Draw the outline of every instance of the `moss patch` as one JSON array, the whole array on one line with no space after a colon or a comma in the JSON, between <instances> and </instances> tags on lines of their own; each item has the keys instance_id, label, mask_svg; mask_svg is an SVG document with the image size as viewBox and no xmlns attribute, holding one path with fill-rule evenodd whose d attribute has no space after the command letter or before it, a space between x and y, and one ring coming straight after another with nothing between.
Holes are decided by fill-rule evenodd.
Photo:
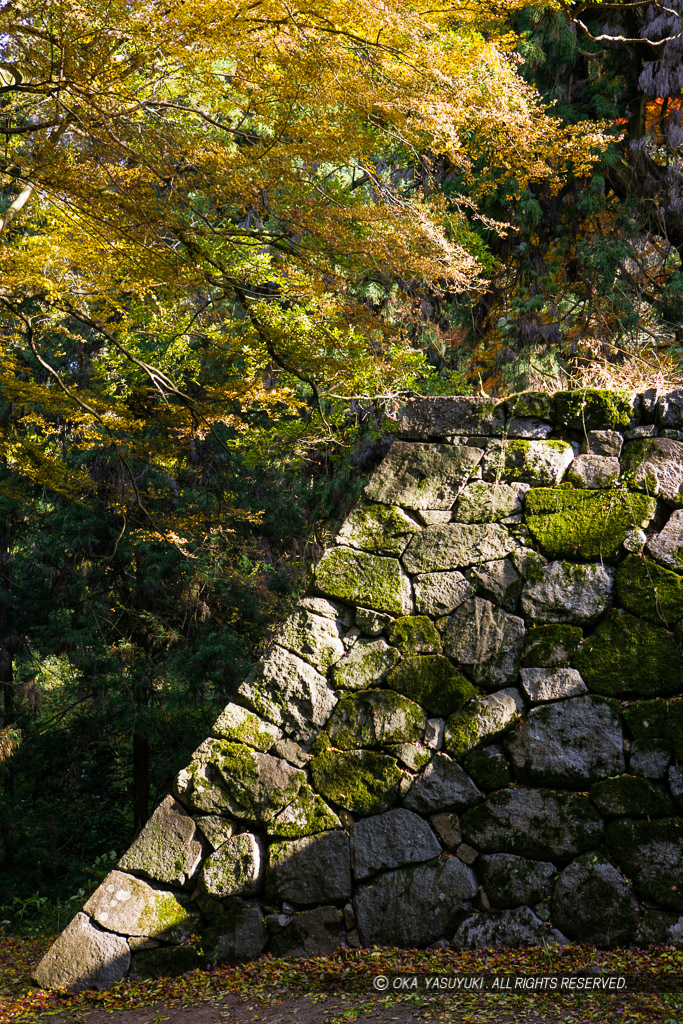
<instances>
[{"instance_id":1,"label":"moss patch","mask_svg":"<svg viewBox=\"0 0 683 1024\"><path fill-rule=\"evenodd\" d=\"M582 630L576 626L565 624L548 624L534 627L527 632L524 650L521 663L522 667L529 668L540 668L565 667L570 665L572 658L583 638Z\"/></svg>"},{"instance_id":2,"label":"moss patch","mask_svg":"<svg viewBox=\"0 0 683 1024\"><path fill-rule=\"evenodd\" d=\"M339 819L318 794L314 793L310 787L306 784L301 787L295 800L271 823L267 825L266 830L268 834L288 839L294 839L340 828L341 824Z\"/></svg>"},{"instance_id":3,"label":"moss patch","mask_svg":"<svg viewBox=\"0 0 683 1024\"><path fill-rule=\"evenodd\" d=\"M586 640L574 657L573 663L592 692L606 696L623 698L634 697L668 696L680 691L683 685L683 667L681 653L672 637L668 632L622 610L614 610L597 628L594 634Z\"/></svg>"},{"instance_id":4,"label":"moss patch","mask_svg":"<svg viewBox=\"0 0 683 1024\"><path fill-rule=\"evenodd\" d=\"M619 602L626 609L655 623L670 626L683 616L683 577L667 569L648 559L630 554L619 567L616 574L616 586Z\"/></svg>"},{"instance_id":5,"label":"moss patch","mask_svg":"<svg viewBox=\"0 0 683 1024\"><path fill-rule=\"evenodd\" d=\"M315 789L326 799L336 805L358 815L373 815L387 810L398 801L402 781L407 774L400 769L395 759L386 755L363 750L339 751L330 749L316 756L309 764Z\"/></svg>"},{"instance_id":6,"label":"moss patch","mask_svg":"<svg viewBox=\"0 0 683 1024\"><path fill-rule=\"evenodd\" d=\"M478 696L477 690L461 673L457 672L452 664L447 658L433 655L427 655L407 659L395 667L387 678L388 686L414 701L428 712L441 717L447 717L468 701Z\"/></svg>"},{"instance_id":7,"label":"moss patch","mask_svg":"<svg viewBox=\"0 0 683 1024\"><path fill-rule=\"evenodd\" d=\"M551 422L555 419L554 397L548 393L536 391L527 391L511 396L506 403L507 413L510 418L537 418Z\"/></svg>"},{"instance_id":8,"label":"moss patch","mask_svg":"<svg viewBox=\"0 0 683 1024\"><path fill-rule=\"evenodd\" d=\"M349 750L360 746L367 747L395 743L413 742L421 736L426 723L424 711L414 702L401 694L389 689L369 690L344 696L336 706L326 727L327 732L334 747Z\"/></svg>"},{"instance_id":9,"label":"moss patch","mask_svg":"<svg viewBox=\"0 0 683 1024\"><path fill-rule=\"evenodd\" d=\"M583 389L575 391L561 391L555 394L555 406L558 425L564 425L573 429L585 431L597 429L615 429L626 428L634 423L634 396L628 392L593 389Z\"/></svg>"},{"instance_id":10,"label":"moss patch","mask_svg":"<svg viewBox=\"0 0 683 1024\"><path fill-rule=\"evenodd\" d=\"M614 559L628 533L649 523L655 513L656 501L648 496L613 490L572 490L564 488L530 489L526 498L526 524L546 555L551 558L579 557L589 560Z\"/></svg>"},{"instance_id":11,"label":"moss patch","mask_svg":"<svg viewBox=\"0 0 683 1024\"><path fill-rule=\"evenodd\" d=\"M373 553L383 553L389 555L400 555L413 534L419 531L420 527L415 523L398 507L384 504L369 504L353 510L346 520L339 534L339 540L348 545Z\"/></svg>"},{"instance_id":12,"label":"moss patch","mask_svg":"<svg viewBox=\"0 0 683 1024\"><path fill-rule=\"evenodd\" d=\"M326 552L317 566L315 576L317 589L322 593L352 604L356 604L393 615L401 615L410 613L412 606L410 582L396 559L378 556L346 547L336 547Z\"/></svg>"},{"instance_id":13,"label":"moss patch","mask_svg":"<svg viewBox=\"0 0 683 1024\"><path fill-rule=\"evenodd\" d=\"M590 796L594 804L602 814L612 817L664 817L674 813L673 805L669 797L650 780L637 776L624 775L601 780L591 787Z\"/></svg>"},{"instance_id":14,"label":"moss patch","mask_svg":"<svg viewBox=\"0 0 683 1024\"><path fill-rule=\"evenodd\" d=\"M479 788L487 791L505 788L510 784L510 770L502 749L496 745L491 745L471 752L465 759L463 763L464 768Z\"/></svg>"},{"instance_id":15,"label":"moss patch","mask_svg":"<svg viewBox=\"0 0 683 1024\"><path fill-rule=\"evenodd\" d=\"M483 463L484 480L511 480L539 485L550 485L558 482L573 459L573 450L568 442L560 440L513 440L507 439L503 441L491 441L487 447Z\"/></svg>"},{"instance_id":16,"label":"moss patch","mask_svg":"<svg viewBox=\"0 0 683 1024\"><path fill-rule=\"evenodd\" d=\"M426 615L401 616L389 624L387 631L390 642L406 656L421 654L440 654L442 650L441 638L432 621Z\"/></svg>"},{"instance_id":17,"label":"moss patch","mask_svg":"<svg viewBox=\"0 0 683 1024\"><path fill-rule=\"evenodd\" d=\"M654 741L662 741L666 743L677 761L683 764L683 700L649 700L635 702L622 709L623 718L634 739L643 744L648 744Z\"/></svg>"},{"instance_id":18,"label":"moss patch","mask_svg":"<svg viewBox=\"0 0 683 1024\"><path fill-rule=\"evenodd\" d=\"M617 820L608 824L606 830L607 845L611 856L628 877L633 879L636 889L644 898L653 900L662 906L679 911L683 911L683 887L680 882L683 877L683 821L679 818L664 818L653 821L634 821L626 819Z\"/></svg>"}]
</instances>

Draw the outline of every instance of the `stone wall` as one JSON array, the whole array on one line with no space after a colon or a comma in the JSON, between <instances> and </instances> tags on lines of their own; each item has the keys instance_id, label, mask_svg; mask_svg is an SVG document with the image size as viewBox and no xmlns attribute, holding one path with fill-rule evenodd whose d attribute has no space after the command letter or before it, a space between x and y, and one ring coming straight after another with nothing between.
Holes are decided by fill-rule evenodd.
<instances>
[{"instance_id":1,"label":"stone wall","mask_svg":"<svg viewBox=\"0 0 683 1024\"><path fill-rule=\"evenodd\" d=\"M506 404L467 398L410 399L395 420L397 438L316 570L314 587L283 627L271 650L240 688L137 840L45 956L35 975L41 986L105 987L122 977L179 972L203 962L330 952L340 944L424 946L445 941L457 948L578 941L603 946L683 942L683 390L660 396L589 392L520 395Z\"/></svg>"}]
</instances>

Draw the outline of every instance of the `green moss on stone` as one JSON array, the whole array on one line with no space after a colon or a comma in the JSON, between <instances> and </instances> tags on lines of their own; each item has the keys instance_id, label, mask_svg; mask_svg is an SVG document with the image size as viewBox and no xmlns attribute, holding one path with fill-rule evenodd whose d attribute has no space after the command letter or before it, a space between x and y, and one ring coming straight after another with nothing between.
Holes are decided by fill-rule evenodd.
<instances>
[{"instance_id":1,"label":"green moss on stone","mask_svg":"<svg viewBox=\"0 0 683 1024\"><path fill-rule=\"evenodd\" d=\"M564 467L571 461L573 454L570 444L562 440L543 440L508 439L488 446L484 462L484 479L514 480L541 485L551 485L561 477Z\"/></svg>"},{"instance_id":2,"label":"green moss on stone","mask_svg":"<svg viewBox=\"0 0 683 1024\"><path fill-rule=\"evenodd\" d=\"M648 559L630 554L619 567L616 574L616 586L619 603L628 610L650 620L655 623L671 626L683 616L683 577L667 569Z\"/></svg>"},{"instance_id":3,"label":"green moss on stone","mask_svg":"<svg viewBox=\"0 0 683 1024\"><path fill-rule=\"evenodd\" d=\"M508 417L517 419L524 418L536 418L551 422L555 419L554 397L548 393L536 391L527 391L511 396L506 403Z\"/></svg>"},{"instance_id":4,"label":"green moss on stone","mask_svg":"<svg viewBox=\"0 0 683 1024\"><path fill-rule=\"evenodd\" d=\"M145 904L138 920L139 933L154 937L165 938L172 941L175 934L184 929L190 920L190 915L172 894L155 890L153 899Z\"/></svg>"},{"instance_id":5,"label":"green moss on stone","mask_svg":"<svg viewBox=\"0 0 683 1024\"><path fill-rule=\"evenodd\" d=\"M463 763L465 770L479 788L488 791L500 789L509 786L511 780L509 767L502 749L496 745L492 745L473 751L467 755Z\"/></svg>"},{"instance_id":6,"label":"green moss on stone","mask_svg":"<svg viewBox=\"0 0 683 1024\"><path fill-rule=\"evenodd\" d=\"M339 751L331 749L316 756L310 763L310 768L314 787L326 800L353 813L361 815L373 815L387 810L399 800L402 780L406 777L406 773L400 769L395 759L383 754L362 750Z\"/></svg>"},{"instance_id":7,"label":"green moss on stone","mask_svg":"<svg viewBox=\"0 0 683 1024\"><path fill-rule=\"evenodd\" d=\"M614 817L663 817L674 813L674 807L669 797L650 780L639 776L622 775L598 781L591 787L590 796L594 804L603 815Z\"/></svg>"},{"instance_id":8,"label":"green moss on stone","mask_svg":"<svg viewBox=\"0 0 683 1024\"><path fill-rule=\"evenodd\" d=\"M568 666L583 637L582 630L576 626L565 624L549 624L535 627L527 631L524 651L521 663L524 668L547 668Z\"/></svg>"},{"instance_id":9,"label":"green moss on stone","mask_svg":"<svg viewBox=\"0 0 683 1024\"><path fill-rule=\"evenodd\" d=\"M345 696L337 704L326 726L326 730L334 747L338 749L349 750L355 748L416 741L422 735L426 722L425 712L414 701L390 689L369 689Z\"/></svg>"},{"instance_id":10,"label":"green moss on stone","mask_svg":"<svg viewBox=\"0 0 683 1024\"><path fill-rule=\"evenodd\" d=\"M663 906L679 911L683 911L683 827L683 820L679 817L657 819L653 821L622 819L609 822L606 829L607 847L612 858L633 882L638 894Z\"/></svg>"},{"instance_id":11,"label":"green moss on stone","mask_svg":"<svg viewBox=\"0 0 683 1024\"><path fill-rule=\"evenodd\" d=\"M350 513L340 532L339 538L342 542L372 553L383 553L389 555L400 555L413 534L420 531L419 525L411 521L402 509L392 505L374 504L362 505Z\"/></svg>"},{"instance_id":12,"label":"green moss on stone","mask_svg":"<svg viewBox=\"0 0 683 1024\"><path fill-rule=\"evenodd\" d=\"M625 428L633 424L634 416L634 396L629 392L593 389L583 389L575 391L560 391L555 394L555 405L558 425L563 425L581 431Z\"/></svg>"},{"instance_id":13,"label":"green moss on stone","mask_svg":"<svg viewBox=\"0 0 683 1024\"><path fill-rule=\"evenodd\" d=\"M632 703L622 709L622 715L631 734L639 743L647 745L653 741L662 741L668 745L674 757L679 763L683 763L683 700L647 700Z\"/></svg>"},{"instance_id":14,"label":"green moss on stone","mask_svg":"<svg viewBox=\"0 0 683 1024\"><path fill-rule=\"evenodd\" d=\"M401 616L387 626L387 634L391 643L400 650L404 657L419 654L440 654L442 650L442 645L440 636L431 620L425 615Z\"/></svg>"},{"instance_id":15,"label":"green moss on stone","mask_svg":"<svg viewBox=\"0 0 683 1024\"><path fill-rule=\"evenodd\" d=\"M526 497L526 523L534 538L549 558L565 558L578 556L587 560L615 559L628 533L649 523L656 509L656 500L643 495L613 490L572 490L561 488L530 489Z\"/></svg>"},{"instance_id":16,"label":"green moss on stone","mask_svg":"<svg viewBox=\"0 0 683 1024\"><path fill-rule=\"evenodd\" d=\"M668 632L622 610L614 610L597 628L594 634L585 641L573 659L574 667L578 669L591 692L605 696L618 698L668 696L681 690L683 683L683 666L681 654L673 638Z\"/></svg>"},{"instance_id":17,"label":"green moss on stone","mask_svg":"<svg viewBox=\"0 0 683 1024\"><path fill-rule=\"evenodd\" d=\"M408 578L403 572L397 559L374 555L354 549L340 546L326 551L316 569L315 576L317 589L324 595L334 597L351 604L359 605L397 616L409 613L412 609L411 589Z\"/></svg>"},{"instance_id":18,"label":"green moss on stone","mask_svg":"<svg viewBox=\"0 0 683 1024\"><path fill-rule=\"evenodd\" d=\"M468 701L478 696L477 690L462 674L458 672L447 658L433 655L426 655L419 657L409 658L398 664L387 677L387 685L414 701L431 714L446 718Z\"/></svg>"},{"instance_id":19,"label":"green moss on stone","mask_svg":"<svg viewBox=\"0 0 683 1024\"><path fill-rule=\"evenodd\" d=\"M295 800L272 822L265 827L268 834L291 840L340 828L341 824L339 819L318 794L314 793L310 787L306 784L301 787Z\"/></svg>"}]
</instances>

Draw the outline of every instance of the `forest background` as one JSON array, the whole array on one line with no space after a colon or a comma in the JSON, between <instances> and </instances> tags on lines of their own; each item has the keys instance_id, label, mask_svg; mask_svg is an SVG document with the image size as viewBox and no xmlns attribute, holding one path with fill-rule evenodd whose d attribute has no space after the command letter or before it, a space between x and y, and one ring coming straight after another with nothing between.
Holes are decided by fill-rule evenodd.
<instances>
[{"instance_id":1,"label":"forest background","mask_svg":"<svg viewBox=\"0 0 683 1024\"><path fill-rule=\"evenodd\" d=\"M359 495L366 477L390 443L386 419L404 395L490 393L594 385L634 388L680 382L683 363L683 2L527 3L522 0L324 3L109 0L0 3L0 928L60 929L131 841L305 586L309 567Z\"/></svg>"}]
</instances>

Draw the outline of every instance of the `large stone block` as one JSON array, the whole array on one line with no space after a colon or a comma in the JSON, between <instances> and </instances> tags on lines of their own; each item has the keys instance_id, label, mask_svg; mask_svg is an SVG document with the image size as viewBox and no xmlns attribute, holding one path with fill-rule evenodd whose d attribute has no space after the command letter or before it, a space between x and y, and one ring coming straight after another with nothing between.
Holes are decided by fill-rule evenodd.
<instances>
[{"instance_id":1,"label":"large stone block","mask_svg":"<svg viewBox=\"0 0 683 1024\"><path fill-rule=\"evenodd\" d=\"M570 864L560 873L554 888L552 902L552 918L557 927L571 939L592 944L600 948L608 948L628 944L635 932L637 920L636 902L626 881L606 858L597 852L593 851L581 856Z\"/></svg>"},{"instance_id":2,"label":"large stone block","mask_svg":"<svg viewBox=\"0 0 683 1024\"><path fill-rule=\"evenodd\" d=\"M669 569L679 574L683 574L683 509L673 512L666 525L660 532L650 539L647 545L647 549L654 559Z\"/></svg>"},{"instance_id":3,"label":"large stone block","mask_svg":"<svg viewBox=\"0 0 683 1024\"><path fill-rule=\"evenodd\" d=\"M330 955L341 945L344 935L344 924L341 911L335 906L325 906L294 914L285 925L277 930L270 941L269 952L278 957L305 957Z\"/></svg>"},{"instance_id":4,"label":"large stone block","mask_svg":"<svg viewBox=\"0 0 683 1024\"><path fill-rule=\"evenodd\" d=\"M474 594L474 588L466 579L463 574L457 571L444 571L416 575L413 579L416 609L418 613L438 617L449 614L469 597Z\"/></svg>"},{"instance_id":5,"label":"large stone block","mask_svg":"<svg viewBox=\"0 0 683 1024\"><path fill-rule=\"evenodd\" d=\"M352 750L346 751L326 750L315 757L309 764L315 789L323 797L335 805L358 815L378 814L389 809L397 802L404 782L408 777L393 757L367 750Z\"/></svg>"},{"instance_id":6,"label":"large stone block","mask_svg":"<svg viewBox=\"0 0 683 1024\"><path fill-rule=\"evenodd\" d=\"M465 677L457 671L449 659L435 654L404 659L387 676L387 685L415 702L431 714L445 717L454 712L468 701L478 696L477 691Z\"/></svg>"},{"instance_id":7,"label":"large stone block","mask_svg":"<svg viewBox=\"0 0 683 1024\"><path fill-rule=\"evenodd\" d=\"M342 526L337 537L338 543L363 550L371 553L397 556L401 554L413 534L420 531L420 526L399 507L380 503L374 503L361 506L351 512Z\"/></svg>"},{"instance_id":8,"label":"large stone block","mask_svg":"<svg viewBox=\"0 0 683 1024\"><path fill-rule=\"evenodd\" d=\"M225 900L219 914L202 933L202 947L206 958L211 962L238 962L256 958L266 946L268 935L264 921L264 914L259 904L235 898Z\"/></svg>"},{"instance_id":9,"label":"large stone block","mask_svg":"<svg viewBox=\"0 0 683 1024\"><path fill-rule=\"evenodd\" d=\"M315 575L316 585L319 591L341 600L393 615L406 615L412 612L413 602L410 582L396 559L374 555L348 547L339 546L326 551L316 568Z\"/></svg>"},{"instance_id":10,"label":"large stone block","mask_svg":"<svg viewBox=\"0 0 683 1024\"><path fill-rule=\"evenodd\" d=\"M584 625L593 623L603 616L612 603L614 570L601 565L583 564L556 561L548 564L531 580L524 585L521 598L523 612L530 623L571 623Z\"/></svg>"},{"instance_id":11,"label":"large stone block","mask_svg":"<svg viewBox=\"0 0 683 1024\"><path fill-rule=\"evenodd\" d=\"M441 752L437 752L414 780L404 799L405 806L422 814L430 814L434 812L454 808L460 811L481 801L482 796L476 786L460 765Z\"/></svg>"},{"instance_id":12,"label":"large stone block","mask_svg":"<svg viewBox=\"0 0 683 1024\"><path fill-rule=\"evenodd\" d=\"M508 730L525 711L524 702L519 691L513 688L507 688L468 703L447 719L444 738L444 746L452 756L459 758L486 741L498 737Z\"/></svg>"},{"instance_id":13,"label":"large stone block","mask_svg":"<svg viewBox=\"0 0 683 1024\"><path fill-rule=\"evenodd\" d=\"M441 848L432 830L420 816L407 809L398 808L379 815L363 819L353 825L350 835L353 875L358 880L362 880L379 871L434 859L442 853Z\"/></svg>"},{"instance_id":14,"label":"large stone block","mask_svg":"<svg viewBox=\"0 0 683 1024\"><path fill-rule=\"evenodd\" d=\"M197 915L179 902L172 892L156 889L145 882L128 874L115 870L108 874L102 883L85 904L84 911L101 927L125 936L146 936L177 944L188 938L197 927Z\"/></svg>"},{"instance_id":15,"label":"large stone block","mask_svg":"<svg viewBox=\"0 0 683 1024\"><path fill-rule=\"evenodd\" d=\"M88 989L107 989L123 978L128 971L130 964L130 948L125 938L100 929L83 913L78 913L57 938L34 971L33 978L41 988L50 989L63 988L70 992L77 992Z\"/></svg>"},{"instance_id":16,"label":"large stone block","mask_svg":"<svg viewBox=\"0 0 683 1024\"><path fill-rule=\"evenodd\" d=\"M426 724L426 715L421 707L401 694L385 689L368 689L343 697L336 706L325 729L335 748L348 750L360 747L382 746L389 744L412 742L420 738Z\"/></svg>"},{"instance_id":17,"label":"large stone block","mask_svg":"<svg viewBox=\"0 0 683 1024\"><path fill-rule=\"evenodd\" d=\"M308 663L289 651L276 645L260 663L238 690L239 698L258 714L282 729L299 742L313 739L320 726L324 724L337 701L336 695L324 676Z\"/></svg>"},{"instance_id":18,"label":"large stone block","mask_svg":"<svg viewBox=\"0 0 683 1024\"><path fill-rule=\"evenodd\" d=\"M466 446L412 444L396 441L364 490L369 500L400 506L414 510L451 509L457 497L483 456L482 449Z\"/></svg>"},{"instance_id":19,"label":"large stone block","mask_svg":"<svg viewBox=\"0 0 683 1024\"><path fill-rule=\"evenodd\" d=\"M400 437L415 439L437 439L452 435L465 435L472 434L486 436L502 434L505 423L505 405L492 399L461 396L436 397L407 399L397 414L392 416L398 423L398 433Z\"/></svg>"},{"instance_id":20,"label":"large stone block","mask_svg":"<svg viewBox=\"0 0 683 1024\"><path fill-rule=\"evenodd\" d=\"M402 561L408 573L424 574L456 569L505 557L517 546L505 527L497 523L470 524L451 523L427 527L413 538L403 554Z\"/></svg>"},{"instance_id":21,"label":"large stone block","mask_svg":"<svg viewBox=\"0 0 683 1024\"><path fill-rule=\"evenodd\" d=\"M509 516L522 512L524 495L529 488L526 484L507 484L499 481L495 482L473 481L463 490L458 498L453 516L455 521L465 523L483 523L499 521Z\"/></svg>"},{"instance_id":22,"label":"large stone block","mask_svg":"<svg viewBox=\"0 0 683 1024\"><path fill-rule=\"evenodd\" d=\"M202 843L193 820L172 796L167 796L153 813L143 830L119 861L118 866L121 870L141 873L154 880L184 886L196 872L202 856Z\"/></svg>"},{"instance_id":23,"label":"large stone block","mask_svg":"<svg viewBox=\"0 0 683 1024\"><path fill-rule=\"evenodd\" d=\"M301 905L327 903L350 898L352 889L349 838L343 830L338 830L292 841L271 844L269 852L269 865L266 876L266 893L270 899Z\"/></svg>"},{"instance_id":24,"label":"large stone block","mask_svg":"<svg viewBox=\"0 0 683 1024\"><path fill-rule=\"evenodd\" d=\"M524 642L525 626L521 618L506 612L490 602L480 598L475 598L464 603L450 616L445 633L445 651L454 661L467 669L475 683L487 690L497 690L516 682Z\"/></svg>"},{"instance_id":25,"label":"large stone block","mask_svg":"<svg viewBox=\"0 0 683 1024\"><path fill-rule=\"evenodd\" d=\"M503 481L510 480L538 485L551 485L559 483L573 460L575 455L569 442L558 440L537 440L515 439L513 440L491 440L487 446L482 466L484 481Z\"/></svg>"},{"instance_id":26,"label":"large stone block","mask_svg":"<svg viewBox=\"0 0 683 1024\"><path fill-rule=\"evenodd\" d=\"M624 447L621 460L622 473L626 482L650 495L659 497L676 504L683 504L683 442L663 437L637 439L627 443Z\"/></svg>"},{"instance_id":27,"label":"large stone block","mask_svg":"<svg viewBox=\"0 0 683 1024\"><path fill-rule=\"evenodd\" d=\"M288 650L300 657L324 674L330 666L343 657L345 650L342 638L346 630L342 621L315 614L305 608L298 608L285 622L277 636L277 642L279 646Z\"/></svg>"},{"instance_id":28,"label":"large stone block","mask_svg":"<svg viewBox=\"0 0 683 1024\"><path fill-rule=\"evenodd\" d=\"M616 574L616 589L619 602L626 610L648 619L656 624L670 627L683 617L683 576L664 568L652 560L634 555L630 555L620 564Z\"/></svg>"},{"instance_id":29,"label":"large stone block","mask_svg":"<svg viewBox=\"0 0 683 1024\"><path fill-rule=\"evenodd\" d=\"M615 560L625 539L634 529L648 526L655 513L656 503L653 498L618 490L572 490L561 488L530 489L526 497L526 523L534 538L549 558L578 558L597 562Z\"/></svg>"},{"instance_id":30,"label":"large stone block","mask_svg":"<svg viewBox=\"0 0 683 1024\"><path fill-rule=\"evenodd\" d=\"M555 396L555 406L558 425L585 432L597 430L617 430L633 427L637 421L637 405L636 396L630 392L613 390L593 389L588 388L572 391L558 391Z\"/></svg>"},{"instance_id":31,"label":"large stone block","mask_svg":"<svg viewBox=\"0 0 683 1024\"><path fill-rule=\"evenodd\" d=\"M499 911L488 911L477 913L463 922L454 935L452 944L454 949L476 949L500 946L511 948L531 946L558 946L567 944L567 939L558 931L542 920L528 907Z\"/></svg>"},{"instance_id":32,"label":"large stone block","mask_svg":"<svg viewBox=\"0 0 683 1024\"><path fill-rule=\"evenodd\" d=\"M683 908L683 831L683 819L677 817L648 821L614 820L607 825L606 836L610 856L633 882L639 895L663 907L681 912Z\"/></svg>"},{"instance_id":33,"label":"large stone block","mask_svg":"<svg viewBox=\"0 0 683 1024\"><path fill-rule=\"evenodd\" d=\"M478 862L487 896L493 908L509 909L526 904L536 905L550 895L557 869L551 862L531 860L512 854L497 853L482 856Z\"/></svg>"},{"instance_id":34,"label":"large stone block","mask_svg":"<svg viewBox=\"0 0 683 1024\"><path fill-rule=\"evenodd\" d=\"M214 852L207 857L203 865L199 881L200 890L207 894L222 899L227 897L252 895L260 890L265 870L265 849L259 837L250 833L242 833L229 839Z\"/></svg>"}]
</instances>

